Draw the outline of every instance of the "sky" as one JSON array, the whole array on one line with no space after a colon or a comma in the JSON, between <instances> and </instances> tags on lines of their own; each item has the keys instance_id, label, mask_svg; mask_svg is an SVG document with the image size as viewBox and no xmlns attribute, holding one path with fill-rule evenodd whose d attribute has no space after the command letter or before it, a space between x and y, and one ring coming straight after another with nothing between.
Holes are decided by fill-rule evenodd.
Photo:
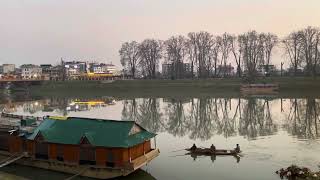
<instances>
[{"instance_id":1,"label":"sky","mask_svg":"<svg viewBox=\"0 0 320 180\"><path fill-rule=\"evenodd\" d=\"M41 64L46 63L57 64L61 58L65 60L73 60L96 61L114 64L120 66L119 56L118 52L123 42L135 40L140 41L146 38L166 39L173 35L185 35L189 32L206 31L216 35L226 32L238 34L251 30L256 30L260 32L271 32L283 37L292 31L309 26L320 27L320 0L0 0L0 63L14 63L20 65L26 63ZM277 65L283 60L280 52L276 52L272 62Z\"/></svg>"}]
</instances>

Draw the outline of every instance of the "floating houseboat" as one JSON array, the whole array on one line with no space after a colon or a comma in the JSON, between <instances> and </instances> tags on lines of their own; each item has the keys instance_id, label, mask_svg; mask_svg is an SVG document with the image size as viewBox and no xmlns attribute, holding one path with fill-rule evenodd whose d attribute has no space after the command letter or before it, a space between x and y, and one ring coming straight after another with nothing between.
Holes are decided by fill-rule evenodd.
<instances>
[{"instance_id":1,"label":"floating houseboat","mask_svg":"<svg viewBox=\"0 0 320 180\"><path fill-rule=\"evenodd\" d=\"M277 84L242 84L240 88L241 93L246 94L275 94L277 93L279 89L279 85Z\"/></svg>"},{"instance_id":2,"label":"floating houseboat","mask_svg":"<svg viewBox=\"0 0 320 180\"><path fill-rule=\"evenodd\" d=\"M0 126L0 158L5 159L0 162L0 168L13 162L18 164L40 168L94 178L103 179L125 176L141 168L159 155L159 150L151 147L151 139L157 135L149 132L133 121L122 121L71 117L65 118L47 117L42 120L40 124L34 128L6 126Z\"/></svg>"}]
</instances>

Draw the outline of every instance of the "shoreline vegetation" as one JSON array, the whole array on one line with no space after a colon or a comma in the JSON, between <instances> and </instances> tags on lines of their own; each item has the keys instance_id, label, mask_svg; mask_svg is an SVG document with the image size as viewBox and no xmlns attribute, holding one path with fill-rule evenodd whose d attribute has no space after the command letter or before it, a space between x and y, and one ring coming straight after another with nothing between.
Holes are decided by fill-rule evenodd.
<instances>
[{"instance_id":1,"label":"shoreline vegetation","mask_svg":"<svg viewBox=\"0 0 320 180\"><path fill-rule=\"evenodd\" d=\"M102 81L56 81L44 82L42 85L29 87L29 91L30 95L37 96L98 96L133 97L246 97L240 93L240 87L243 82L243 80L239 78L224 78L222 79L204 79L166 80L118 80L104 84ZM272 77L266 78L257 79L256 83L269 83L278 84L280 88L278 93L274 95L270 95L270 97L284 98L289 97L320 97L320 78L294 77Z\"/></svg>"}]
</instances>

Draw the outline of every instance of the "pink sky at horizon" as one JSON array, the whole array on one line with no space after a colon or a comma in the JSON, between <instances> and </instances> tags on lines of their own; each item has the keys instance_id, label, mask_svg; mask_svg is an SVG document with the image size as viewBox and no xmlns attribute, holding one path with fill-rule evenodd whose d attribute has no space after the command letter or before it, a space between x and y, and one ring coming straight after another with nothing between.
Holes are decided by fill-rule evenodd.
<instances>
[{"instance_id":1,"label":"pink sky at horizon","mask_svg":"<svg viewBox=\"0 0 320 180\"><path fill-rule=\"evenodd\" d=\"M102 1L96 0L75 0L63 1L45 0L41 1L33 0L1 0L0 5L0 63L14 63L18 64L29 63L50 63L55 64L62 58L69 60L98 60L104 62L111 62L120 66L118 51L122 42L134 40L140 41L146 38L156 38L165 40L172 35L180 34L185 35L189 32L198 31L207 31L216 35L226 32L237 34L251 30L256 30L260 32L273 32L283 37L290 32L309 26L320 27L320 0L225 0L221 1L215 0L128 0L113 1L109 0ZM278 52L273 59L273 63L278 64L281 60L282 56Z\"/></svg>"}]
</instances>

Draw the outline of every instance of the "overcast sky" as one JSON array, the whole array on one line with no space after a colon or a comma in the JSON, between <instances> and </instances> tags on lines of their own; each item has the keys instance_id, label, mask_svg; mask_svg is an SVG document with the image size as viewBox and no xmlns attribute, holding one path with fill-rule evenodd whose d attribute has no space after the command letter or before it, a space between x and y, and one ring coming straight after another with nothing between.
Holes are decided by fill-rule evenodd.
<instances>
[{"instance_id":1,"label":"overcast sky","mask_svg":"<svg viewBox=\"0 0 320 180\"><path fill-rule=\"evenodd\" d=\"M236 34L251 30L275 33L282 37L291 31L308 26L320 26L320 0L0 0L0 63L14 63L18 64L29 63L49 63L56 64L61 57L67 60L97 60L103 62L111 62L120 66L118 51L122 42L134 40L140 41L146 38L156 38L165 39L172 35L181 34L185 35L189 32L202 30L217 34L228 32ZM278 56L274 61L277 65L280 60Z\"/></svg>"}]
</instances>

